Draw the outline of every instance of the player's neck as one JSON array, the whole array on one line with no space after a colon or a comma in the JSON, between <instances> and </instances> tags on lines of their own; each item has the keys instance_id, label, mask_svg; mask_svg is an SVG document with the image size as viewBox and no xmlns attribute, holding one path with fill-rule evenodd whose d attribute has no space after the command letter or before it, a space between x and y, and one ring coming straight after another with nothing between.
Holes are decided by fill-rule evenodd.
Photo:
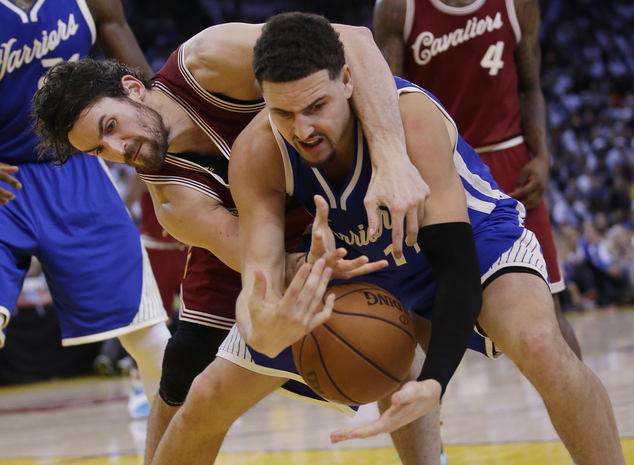
<instances>
[{"instance_id":1,"label":"player's neck","mask_svg":"<svg viewBox=\"0 0 634 465\"><path fill-rule=\"evenodd\" d=\"M455 7L465 7L474 3L478 0L440 0L442 3L448 6Z\"/></svg>"},{"instance_id":2,"label":"player's neck","mask_svg":"<svg viewBox=\"0 0 634 465\"><path fill-rule=\"evenodd\" d=\"M14 4L23 10L28 13L35 2L35 0L11 0Z\"/></svg>"}]
</instances>

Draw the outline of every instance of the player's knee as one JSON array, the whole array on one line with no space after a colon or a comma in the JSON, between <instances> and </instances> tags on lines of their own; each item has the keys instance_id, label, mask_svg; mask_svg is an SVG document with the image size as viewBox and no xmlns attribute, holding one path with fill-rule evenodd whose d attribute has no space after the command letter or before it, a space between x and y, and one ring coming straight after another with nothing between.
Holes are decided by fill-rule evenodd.
<instances>
[{"instance_id":1,"label":"player's knee","mask_svg":"<svg viewBox=\"0 0 634 465\"><path fill-rule=\"evenodd\" d=\"M566 353L562 352L562 345L559 340L561 337L558 327L541 327L537 326L521 332L521 336L518 338L519 354L519 358L516 362L523 373L530 378L534 375L547 376L549 374L556 375L567 355Z\"/></svg>"},{"instance_id":2,"label":"player's knee","mask_svg":"<svg viewBox=\"0 0 634 465\"><path fill-rule=\"evenodd\" d=\"M194 380L213 360L220 344L226 335L228 331L184 322L181 322L179 328L167 345L163 362L163 369L159 393L164 402L171 406L178 406L183 405Z\"/></svg>"}]
</instances>

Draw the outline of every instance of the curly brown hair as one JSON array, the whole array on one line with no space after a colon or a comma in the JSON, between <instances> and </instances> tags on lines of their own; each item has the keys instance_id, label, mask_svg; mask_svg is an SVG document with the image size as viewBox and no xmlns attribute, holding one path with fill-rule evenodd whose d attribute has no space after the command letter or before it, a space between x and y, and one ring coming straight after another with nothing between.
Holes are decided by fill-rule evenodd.
<instances>
[{"instance_id":1,"label":"curly brown hair","mask_svg":"<svg viewBox=\"0 0 634 465\"><path fill-rule=\"evenodd\" d=\"M91 58L85 58L78 61L61 62L52 67L46 75L42 86L33 96L34 118L33 130L40 138L38 149L41 156L53 152L56 158L55 164L62 165L73 155L81 153L68 141L68 135L82 112L103 97L120 98L127 98L128 93L121 83L122 76L131 75L140 80L147 89L152 88L152 81L144 76L140 70L131 68L115 60L97 61Z\"/></svg>"}]
</instances>

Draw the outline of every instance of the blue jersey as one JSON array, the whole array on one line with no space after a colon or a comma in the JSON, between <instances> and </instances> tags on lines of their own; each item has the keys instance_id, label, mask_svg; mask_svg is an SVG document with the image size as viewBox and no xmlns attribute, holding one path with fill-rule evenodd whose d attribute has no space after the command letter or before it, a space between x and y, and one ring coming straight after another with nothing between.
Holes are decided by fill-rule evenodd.
<instances>
[{"instance_id":1,"label":"blue jersey","mask_svg":"<svg viewBox=\"0 0 634 465\"><path fill-rule=\"evenodd\" d=\"M32 97L40 85L47 70L59 61L77 60L87 54L96 37L95 25L84 0L37 0L28 13L18 7L9 1L0 2L0 101L0 162L12 164L38 163L38 157L36 149L37 137L31 129Z\"/></svg>"},{"instance_id":2,"label":"blue jersey","mask_svg":"<svg viewBox=\"0 0 634 465\"><path fill-rule=\"evenodd\" d=\"M362 133L361 124L357 121L355 128L355 150L353 167L340 192L336 192L319 170L303 163L299 154L274 128L285 162L287 186L287 193L297 198L311 214L315 215L314 195L319 194L327 200L330 208L329 219L338 247L347 248L349 260L365 254L372 261L387 259L389 266L377 272L362 276L358 280L379 285L392 293L407 308L429 318L432 307L435 291L431 268L417 244L411 247L405 246L403 256L397 260L392 253L391 217L386 208L381 210L381 225L378 233L373 237L367 236L368 218L363 202L370 181L372 168L367 145ZM485 274L494 263L524 232L523 224L525 210L521 203L511 198L500 190L478 155L459 135L454 150L454 162L463 184L466 196L469 216L474 232L480 261L481 275ZM429 93L409 82L395 77L400 93L421 92L433 100L448 120L452 120L439 102Z\"/></svg>"}]
</instances>

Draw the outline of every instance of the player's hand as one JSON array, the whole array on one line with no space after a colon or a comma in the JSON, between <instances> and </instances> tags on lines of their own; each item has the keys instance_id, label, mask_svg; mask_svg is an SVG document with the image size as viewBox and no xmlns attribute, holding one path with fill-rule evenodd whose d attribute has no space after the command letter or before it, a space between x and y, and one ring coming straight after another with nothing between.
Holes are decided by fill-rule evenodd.
<instances>
[{"instance_id":1,"label":"player's hand","mask_svg":"<svg viewBox=\"0 0 634 465\"><path fill-rule=\"evenodd\" d=\"M429 379L420 382L416 381L411 381L403 385L401 389L392 395L392 405L372 424L350 429L337 430L330 434L332 444L345 440L371 437L383 433L390 433L428 413L439 405L442 388L436 380Z\"/></svg>"},{"instance_id":2,"label":"player's hand","mask_svg":"<svg viewBox=\"0 0 634 465\"><path fill-rule=\"evenodd\" d=\"M430 190L418 171L407 157L395 157L388 163L384 163L380 166L373 166L372 177L364 201L369 221L368 236L372 236L382 229L379 207L384 206L388 208L391 214L393 251L395 258L400 258L402 254L404 233L403 226L406 220L407 235L406 240L407 245L412 246L416 243L418 232L422 224L425 201L430 194Z\"/></svg>"},{"instance_id":3,"label":"player's hand","mask_svg":"<svg viewBox=\"0 0 634 465\"><path fill-rule=\"evenodd\" d=\"M22 184L18 180L14 178L11 174L17 172L19 168L15 166L10 165L0 162L0 182L3 182L17 189L22 189ZM15 198L15 195L11 192L7 190L0 187L0 205L4 205Z\"/></svg>"},{"instance_id":4,"label":"player's hand","mask_svg":"<svg viewBox=\"0 0 634 465\"><path fill-rule=\"evenodd\" d=\"M331 279L348 279L382 269L389 264L386 259L370 263L368 257L363 256L350 260L346 260L347 250L344 248L336 248L335 238L329 226L328 221L329 207L327 201L321 196L317 195L314 197L316 208L316 215L312 227L312 233L311 248L307 258L307 263L314 263L320 258L325 260L326 266L332 268L332 274Z\"/></svg>"},{"instance_id":5,"label":"player's hand","mask_svg":"<svg viewBox=\"0 0 634 465\"><path fill-rule=\"evenodd\" d=\"M535 157L523 167L518 178L515 188L509 195L523 203L527 209L535 208L539 203L546 189L547 185L550 161L548 157Z\"/></svg>"},{"instance_id":6,"label":"player's hand","mask_svg":"<svg viewBox=\"0 0 634 465\"><path fill-rule=\"evenodd\" d=\"M253 290L248 302L248 306L251 323L251 333L247 342L256 350L263 353L269 357L275 357L283 350L326 321L330 317L334 303L334 294L330 294L326 297L322 310L322 300L333 270L325 266L325 261L321 258L313 265L306 263L300 268L282 297L271 291L267 293L267 283L264 274L260 271L255 271L255 280Z\"/></svg>"}]
</instances>

